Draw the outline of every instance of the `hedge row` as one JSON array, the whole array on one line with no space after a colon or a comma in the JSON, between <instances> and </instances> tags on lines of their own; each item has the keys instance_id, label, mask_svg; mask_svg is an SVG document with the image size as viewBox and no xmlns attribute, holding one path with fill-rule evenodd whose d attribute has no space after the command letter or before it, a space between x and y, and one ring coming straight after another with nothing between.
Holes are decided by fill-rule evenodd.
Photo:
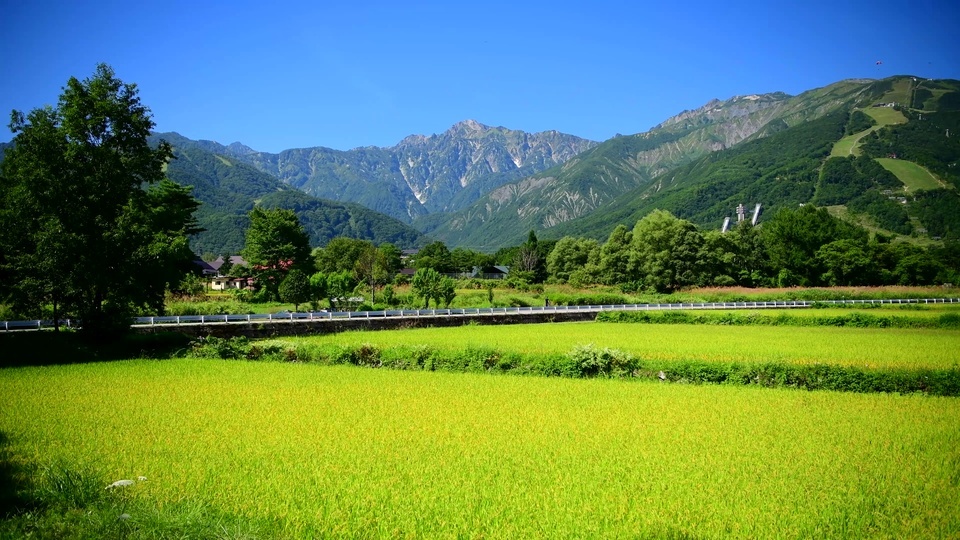
<instances>
[{"instance_id":1,"label":"hedge row","mask_svg":"<svg viewBox=\"0 0 960 540\"><path fill-rule=\"evenodd\" d=\"M852 392L919 393L942 396L960 396L960 369L870 369L833 365L799 365L779 363L750 364L695 361L647 361L620 350L579 345L566 354L544 355L525 355L488 348L471 348L455 351L434 349L427 346L381 348L375 345L343 346L332 345L287 347L280 345L263 346L243 338L224 339L211 337L195 341L189 350L193 357L308 362L330 365L346 364L366 367L408 370L511 374L584 378L642 379L691 384L723 384Z\"/></svg>"}]
</instances>

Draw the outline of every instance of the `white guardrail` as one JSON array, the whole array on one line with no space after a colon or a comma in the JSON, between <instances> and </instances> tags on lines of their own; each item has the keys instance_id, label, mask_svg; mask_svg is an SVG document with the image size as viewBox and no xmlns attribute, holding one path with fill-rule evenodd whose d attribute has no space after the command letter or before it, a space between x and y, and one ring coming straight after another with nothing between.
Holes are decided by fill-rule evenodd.
<instances>
[{"instance_id":1,"label":"white guardrail","mask_svg":"<svg viewBox=\"0 0 960 540\"><path fill-rule=\"evenodd\" d=\"M948 304L960 303L960 298L930 298L922 299L795 301L691 303L624 304L610 305L567 306L563 305L527 307L433 309L409 309L370 311L341 311L285 312L270 314L234 314L136 317L131 326L222 324L261 322L319 321L339 319L412 318L446 316L504 315L519 314L618 311L725 309L763 309L808 308L817 305L900 304ZM0 326L4 331L35 330L54 327L53 320L26 320L22 321L0 321ZM63 320L60 325L68 328L78 326L75 321Z\"/></svg>"}]
</instances>

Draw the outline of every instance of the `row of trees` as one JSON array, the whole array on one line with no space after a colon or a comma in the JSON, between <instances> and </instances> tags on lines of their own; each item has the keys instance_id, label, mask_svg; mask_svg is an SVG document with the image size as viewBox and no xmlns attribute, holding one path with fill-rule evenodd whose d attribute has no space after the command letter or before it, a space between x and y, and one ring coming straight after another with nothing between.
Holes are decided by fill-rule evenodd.
<instances>
[{"instance_id":1,"label":"row of trees","mask_svg":"<svg viewBox=\"0 0 960 540\"><path fill-rule=\"evenodd\" d=\"M924 285L960 282L960 245L948 241L943 247L925 248L909 243L893 242L879 234L871 238L866 230L834 217L825 209L808 205L795 209L783 209L757 228L744 221L726 234L715 231L701 231L694 224L661 210L655 211L640 220L632 230L624 226L617 227L604 244L588 239L568 237L559 240L547 258L547 271L550 278L560 282L619 285L625 289L667 292L690 286L748 286Z\"/></svg>"},{"instance_id":2,"label":"row of trees","mask_svg":"<svg viewBox=\"0 0 960 540\"><path fill-rule=\"evenodd\" d=\"M895 242L878 234L871 237L866 230L832 216L826 209L809 205L780 211L758 228L744 221L727 233L701 230L692 223L661 210L654 211L629 228L619 225L603 243L591 238L565 237L557 241L539 241L533 231L525 243L490 255L459 248L449 251L441 241L428 245L407 262L417 271L412 280L413 291L425 304L448 305L455 295L454 281L448 275L498 264L510 266L509 279L526 283L557 282L583 286L597 284L620 286L623 290L669 292L692 286L771 286L924 285L960 282L960 246L948 241L943 247L925 248L911 243ZM361 284L375 302L376 291L394 281L401 264L400 250L387 243L378 247L367 241L338 238L306 257L306 242L300 239L299 258L306 262L305 271L315 272L296 279L313 283L310 302L325 297L335 306L340 298L359 292L349 287ZM256 267L274 268L290 255L268 259L257 256L254 227L250 229L246 254ZM304 293L296 297L284 293L282 284L275 298L293 302L308 301ZM266 269L262 272L265 291L277 282ZM289 213L286 219L295 221L296 217Z\"/></svg>"},{"instance_id":3,"label":"row of trees","mask_svg":"<svg viewBox=\"0 0 960 540\"><path fill-rule=\"evenodd\" d=\"M386 288L384 300L388 302L392 299L392 285L401 269L402 251L388 242L376 247L371 241L341 237L333 239L324 247L310 251L307 234L291 210L255 208L251 213L243 255L251 267L230 269L233 273L250 275L256 278L259 299L294 303L296 310L302 303L310 303L316 308L324 298L335 308L349 308L361 294L369 291L371 304L376 303L378 290ZM420 252L415 262L418 268L412 279L413 292L428 306L431 300L437 305L449 304L455 296L455 282L441 274L438 269L446 270L448 251L442 243L433 243Z\"/></svg>"}]
</instances>

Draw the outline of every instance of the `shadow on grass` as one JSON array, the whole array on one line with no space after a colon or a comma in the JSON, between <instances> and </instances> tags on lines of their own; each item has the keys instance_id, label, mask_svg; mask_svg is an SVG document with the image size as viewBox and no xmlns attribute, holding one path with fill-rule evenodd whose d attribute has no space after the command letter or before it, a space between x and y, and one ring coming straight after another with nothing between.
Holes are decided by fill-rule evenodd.
<instances>
[{"instance_id":1,"label":"shadow on grass","mask_svg":"<svg viewBox=\"0 0 960 540\"><path fill-rule=\"evenodd\" d=\"M34 503L27 495L31 486L28 481L29 472L23 464L15 460L10 449L10 441L7 434L0 430L0 519L4 519L33 507Z\"/></svg>"},{"instance_id":2,"label":"shadow on grass","mask_svg":"<svg viewBox=\"0 0 960 540\"><path fill-rule=\"evenodd\" d=\"M20 332L0 333L0 368L8 367L40 366L84 363L139 358L164 359L174 357L189 345L190 337L176 333L167 333L148 335L125 334L108 341L95 342L84 338L81 334L71 331L26 331Z\"/></svg>"}]
</instances>

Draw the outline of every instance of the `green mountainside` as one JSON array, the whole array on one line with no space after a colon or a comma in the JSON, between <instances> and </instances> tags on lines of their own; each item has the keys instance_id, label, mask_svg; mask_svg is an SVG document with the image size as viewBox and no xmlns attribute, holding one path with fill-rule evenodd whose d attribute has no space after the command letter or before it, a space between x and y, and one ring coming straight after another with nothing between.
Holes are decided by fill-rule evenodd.
<instances>
[{"instance_id":1,"label":"green mountainside","mask_svg":"<svg viewBox=\"0 0 960 540\"><path fill-rule=\"evenodd\" d=\"M277 154L261 153L244 145L192 140L175 133L155 134L173 144L177 158L166 167L169 178L191 187L202 204L197 218L206 231L192 240L196 252L236 252L242 247L247 214L254 205L294 208L317 246L338 235L412 247L426 243L426 234L451 246L490 252L521 243L532 229L545 240L574 235L604 240L619 223L629 227L657 208L710 229L720 229L725 217L735 218L736 206L762 204L764 214L805 204L829 207L832 213L886 235L900 235L922 241L955 238L960 234L960 171L960 82L899 76L881 80L848 80L793 96L782 93L739 96L680 113L647 132L614 138L599 144L553 131L531 134L464 120L440 135L408 137L392 148L365 147L343 152L324 148L290 149Z\"/></svg>"},{"instance_id":2,"label":"green mountainside","mask_svg":"<svg viewBox=\"0 0 960 540\"><path fill-rule=\"evenodd\" d=\"M313 246L325 245L333 237L344 236L370 240L377 244L389 242L403 248L421 245L426 242L419 232L397 220L378 213L359 205L319 199L287 186L275 178L235 158L211 153L198 145L184 145L175 137L153 135L154 140L164 138L174 145L175 159L168 164L166 174L173 181L193 187L193 195L202 202L197 214L199 224L206 230L190 240L195 253L238 253L243 246L249 211L257 204L269 208L281 207L294 210L308 233Z\"/></svg>"},{"instance_id":3,"label":"green mountainside","mask_svg":"<svg viewBox=\"0 0 960 540\"><path fill-rule=\"evenodd\" d=\"M946 136L947 129L960 129L956 96L960 96L960 84L956 81L924 81L924 85L940 90L934 99L919 93L924 111L901 106L882 108L889 111L898 110L904 121L876 128L861 116L862 111L873 112L875 103L891 104L891 95L913 95L900 89L907 83L916 85L909 76L875 83L863 95L872 99L855 103L860 108L842 107L820 118L765 137L753 139L728 150L708 155L659 177L660 190L637 189L622 196L594 214L556 228L552 234L602 237L620 223L632 224L654 209L664 209L707 228L721 228L724 217L734 217L737 204L764 204L764 213L808 203L839 208L841 214L851 213L859 221L882 233L956 238L960 232L960 197L957 193L960 141ZM835 146L850 130L860 136L857 148L846 157L830 156ZM911 189L914 182L887 169L919 170L933 181L923 184L926 189Z\"/></svg>"},{"instance_id":4,"label":"green mountainside","mask_svg":"<svg viewBox=\"0 0 960 540\"><path fill-rule=\"evenodd\" d=\"M171 143L196 146L217 154L231 156L279 179L286 184L317 197L354 202L407 222L415 217L435 212L456 210L469 204L491 189L561 163L597 143L554 131L532 134L500 127L490 127L468 119L457 124L442 134L429 136L412 135L390 148L366 147L343 151L320 147L283 150L278 154L255 151L239 143L226 146L210 141L191 141L176 134L163 134Z\"/></svg>"},{"instance_id":5,"label":"green mountainside","mask_svg":"<svg viewBox=\"0 0 960 540\"><path fill-rule=\"evenodd\" d=\"M821 180L821 166L850 127L857 130L872 129L872 120L851 113L857 109L871 110L874 104L897 102L901 98L926 106L926 125L932 125L931 113L952 108L956 94L956 81L915 81L910 76L881 80L848 80L791 97L781 93L713 101L694 111L683 112L646 133L611 139L560 166L496 189L463 211L420 218L414 224L421 230L452 245L484 249L519 243L531 229L553 238L574 234L604 239L618 223L631 225L657 207L707 227L720 228L724 217L733 216L736 205L762 203L766 211L802 203L845 204L871 188L885 197L893 196L891 179L874 160L862 161L857 174L877 176L868 182L851 178L843 193L828 197L832 182L846 182L843 177ZM912 123L875 130L873 137L895 137L898 129L914 129ZM942 164L951 163L948 152L929 159ZM862 145L872 140L864 134Z\"/></svg>"}]
</instances>

